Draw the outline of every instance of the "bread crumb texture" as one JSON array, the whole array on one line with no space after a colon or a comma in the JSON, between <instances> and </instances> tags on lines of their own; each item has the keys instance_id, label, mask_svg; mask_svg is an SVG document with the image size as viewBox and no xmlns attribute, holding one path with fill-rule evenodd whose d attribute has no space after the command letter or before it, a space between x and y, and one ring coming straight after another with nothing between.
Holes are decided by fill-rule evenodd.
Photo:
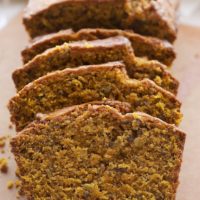
<instances>
[{"instance_id":1,"label":"bread crumb texture","mask_svg":"<svg viewBox=\"0 0 200 200\"><path fill-rule=\"evenodd\" d=\"M115 109L108 106L95 106L85 109L76 109L68 113L34 122L12 139L11 144L19 169L19 177L22 182L21 189L21 193L30 199L71 199L78 200L82 199L101 200L119 199L146 200L174 200L177 186L183 148L185 138L184 134L178 131L172 126L152 117L145 117L140 114L130 114L122 115Z\"/></svg>"},{"instance_id":2,"label":"bread crumb texture","mask_svg":"<svg viewBox=\"0 0 200 200\"><path fill-rule=\"evenodd\" d=\"M38 113L45 113L52 112L58 109L69 106L77 105L94 101L100 101L105 98L108 99L131 103L132 111L138 111L146 113L172 124L179 124L182 117L180 110L180 104L175 97L157 87L151 82L147 80L143 81L131 80L124 71L115 64L110 64L82 67L75 69L67 69L63 71L53 73L37 80L20 91L17 96L11 99L9 106L10 111L12 116L11 119L16 126L18 131L22 130L29 122L33 121Z\"/></svg>"}]
</instances>

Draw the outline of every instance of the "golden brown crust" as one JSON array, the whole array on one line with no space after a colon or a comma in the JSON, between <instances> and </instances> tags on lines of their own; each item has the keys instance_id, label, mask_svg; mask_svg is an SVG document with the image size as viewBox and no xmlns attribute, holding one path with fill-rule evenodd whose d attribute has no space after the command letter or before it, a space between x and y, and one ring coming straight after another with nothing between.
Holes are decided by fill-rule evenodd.
<instances>
[{"instance_id":1,"label":"golden brown crust","mask_svg":"<svg viewBox=\"0 0 200 200\"><path fill-rule=\"evenodd\" d=\"M114 108L119 111L119 112L123 114L130 113L131 113L131 105L129 103L125 102L118 101L112 100L104 100L102 101L94 101L92 102L79 105L72 106L61 109L49 114L37 114L37 119L42 120L42 121L45 120L57 117L57 116L64 115L68 114L78 108L87 107L89 106L87 105L95 106L106 105ZM26 128L31 127L31 124L29 124Z\"/></svg>"},{"instance_id":2,"label":"golden brown crust","mask_svg":"<svg viewBox=\"0 0 200 200\"><path fill-rule=\"evenodd\" d=\"M142 112L131 112L130 104L126 102L123 102L111 100L106 100L104 101L96 101L74 106L68 107L63 108L52 113L39 115L36 121L31 122L26 128L19 132L18 133L16 137L18 137L18 135L22 134L27 131L27 129L31 128L38 124L38 123L47 121L52 120L58 120L59 122L59 118L68 115L76 110L93 110L104 109L106 110L108 105L109 108L116 117L121 120L125 119L127 120L131 120L135 118L137 119L137 118L145 123L149 123L153 125L155 127L162 129L163 127L167 127L167 129L173 129L177 134L181 135L184 139L185 140L186 135L184 131L172 124L166 123L165 121Z\"/></svg>"},{"instance_id":3,"label":"golden brown crust","mask_svg":"<svg viewBox=\"0 0 200 200\"><path fill-rule=\"evenodd\" d=\"M184 142L185 140L186 135L184 131L172 124L166 123L165 121L142 112L131 112L130 104L126 102L122 102L110 100L105 100L107 101L96 101L74 106L63 108L52 113L40 115L37 121L34 121L29 124L25 129L18 133L18 135L21 134L26 131L26 129L34 126L41 122L51 120L59 120L59 118L65 115L71 115L69 114L75 111L73 110L92 110L105 109L105 110L109 107L111 108L109 108L116 117L120 120L126 119L127 120L132 120L135 118L140 120L144 122L145 123L149 123L158 128L161 129L165 127L168 129L173 129L176 134L178 134L183 138Z\"/></svg>"},{"instance_id":4,"label":"golden brown crust","mask_svg":"<svg viewBox=\"0 0 200 200\"><path fill-rule=\"evenodd\" d=\"M172 124L166 123L165 121L142 112L131 112L131 108L129 103L125 102L116 101L111 100L107 100L103 101L96 101L74 106L63 108L52 113L47 114L43 114L38 117L38 120L40 121L57 120L61 117L65 115L70 115L71 112L74 112L74 110L82 110L86 109L91 110L98 110L98 108L102 108L106 106L110 106L113 113L117 118L122 120L123 119L131 120L135 118L139 119L145 123L150 123L154 126L161 129L164 127L167 127L167 129L173 129L177 134L181 135L184 139L185 140L186 135L184 131ZM26 128L29 128L35 126L38 122L38 121L34 121L29 124ZM23 134L23 132L27 130L25 129L18 133L19 134Z\"/></svg>"}]
</instances>

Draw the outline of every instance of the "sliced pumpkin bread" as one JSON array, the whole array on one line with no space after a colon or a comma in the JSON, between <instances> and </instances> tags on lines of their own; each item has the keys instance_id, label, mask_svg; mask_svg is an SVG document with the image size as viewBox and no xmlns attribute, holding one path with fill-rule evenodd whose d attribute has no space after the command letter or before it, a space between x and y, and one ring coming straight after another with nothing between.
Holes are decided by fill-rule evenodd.
<instances>
[{"instance_id":1,"label":"sliced pumpkin bread","mask_svg":"<svg viewBox=\"0 0 200 200\"><path fill-rule=\"evenodd\" d=\"M22 129L32 121L33 121L38 113L48 113L66 106L70 106L85 103L92 101L100 101L106 98L107 99L116 100L130 103L132 107L132 111L142 111L159 118L169 123L175 124L179 124L182 116L180 112L181 103L178 101L174 95L158 86L153 82L147 79L141 81L129 78L126 72L125 67L122 63L118 62L110 63L102 65L95 65L85 66L73 69L67 69L60 71L53 72L36 80L29 84L19 91L17 95L10 100L9 107L11 115L11 121L15 124L18 131Z\"/></svg>"},{"instance_id":2,"label":"sliced pumpkin bread","mask_svg":"<svg viewBox=\"0 0 200 200\"><path fill-rule=\"evenodd\" d=\"M100 199L108 200L112 199L171 200L175 200L179 174L181 165L185 139L185 134L174 126L166 123L154 117L141 113L134 113L122 114L118 110L106 105L102 105L88 104L64 109L54 113L42 117L31 124L11 140L12 151L15 156L19 171L19 176L21 183L21 194L30 199L72 199L76 200L85 199Z\"/></svg>"},{"instance_id":3,"label":"sliced pumpkin bread","mask_svg":"<svg viewBox=\"0 0 200 200\"><path fill-rule=\"evenodd\" d=\"M159 38L166 39L172 42L175 40L177 31L176 22L176 14L177 4L178 0L115 0L65 0L29 0L28 6L25 9L23 21L26 28L31 37L33 37L59 31L64 29L71 28L78 30L82 28L109 28L132 29L136 32L157 37Z\"/></svg>"},{"instance_id":4,"label":"sliced pumpkin bread","mask_svg":"<svg viewBox=\"0 0 200 200\"><path fill-rule=\"evenodd\" d=\"M179 84L177 80L168 72L165 66L157 61L149 61L145 59L135 57L130 42L127 38L120 36L110 38L101 40L87 41L82 41L70 43L65 43L62 45L52 48L37 56L32 60L26 64L22 67L15 70L13 74L13 79L15 83L17 90L22 89L25 85L38 78L50 72L57 70L61 70L67 68L72 68L77 67L81 65L96 64L100 64L108 62L117 61L122 60L126 65L128 73L131 78L136 78L140 80L147 78L151 79L157 84L167 90L175 94L176 95Z\"/></svg>"},{"instance_id":5,"label":"sliced pumpkin bread","mask_svg":"<svg viewBox=\"0 0 200 200\"><path fill-rule=\"evenodd\" d=\"M139 57L146 57L150 60L157 60L166 65L171 66L176 56L173 46L169 42L153 37L144 36L133 32L134 31L127 31L116 29L101 29L82 29L76 32L74 32L70 29L65 30L35 38L22 52L23 63L26 63L31 60L37 55L42 53L46 50L62 44L74 41L86 40L88 41L92 40L105 39L111 37L119 36L123 36L129 39L131 43L134 50L135 55Z\"/></svg>"}]
</instances>

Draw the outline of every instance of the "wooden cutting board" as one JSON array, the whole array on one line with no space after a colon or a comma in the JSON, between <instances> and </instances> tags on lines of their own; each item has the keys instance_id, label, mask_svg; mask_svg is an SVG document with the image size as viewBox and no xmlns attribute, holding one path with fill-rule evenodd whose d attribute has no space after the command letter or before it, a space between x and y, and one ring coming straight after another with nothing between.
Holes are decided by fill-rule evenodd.
<instances>
[{"instance_id":1,"label":"wooden cutting board","mask_svg":"<svg viewBox=\"0 0 200 200\"><path fill-rule=\"evenodd\" d=\"M177 200L196 200L200 199L200 28L181 25L177 41L175 45L178 56L172 69L173 73L180 81L180 88L178 97L183 102L182 110L184 114L184 119L180 127L187 133L187 138L185 148L182 168L180 176L180 184L178 191ZM21 23L21 16L19 16L11 22L4 30L0 31L0 136L7 135L14 135L16 131L9 129L9 114L6 106L7 106L8 101L15 93L15 89L11 78L11 74L15 68L21 66L21 61L20 52L28 42L28 37ZM5 146L8 152L4 154L0 154L0 158L3 157L11 158L8 160L9 170L7 175L0 174L0 200L16 200L16 189L8 190L7 187L7 182L10 180L16 180L15 173L15 162L10 152L9 154L9 145Z\"/></svg>"}]
</instances>

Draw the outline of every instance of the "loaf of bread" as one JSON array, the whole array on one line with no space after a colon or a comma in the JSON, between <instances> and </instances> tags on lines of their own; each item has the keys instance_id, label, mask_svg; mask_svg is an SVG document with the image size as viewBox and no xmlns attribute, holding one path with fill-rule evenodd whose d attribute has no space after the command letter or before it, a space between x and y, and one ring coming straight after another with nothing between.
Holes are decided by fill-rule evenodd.
<instances>
[{"instance_id":1,"label":"loaf of bread","mask_svg":"<svg viewBox=\"0 0 200 200\"><path fill-rule=\"evenodd\" d=\"M176 96L178 89L179 83L169 70L176 56L172 43L176 38L176 13L179 0L29 0L23 18L23 22L32 41L21 51L23 65L12 73L12 77L18 93L10 99L8 106L11 117L11 122L15 125L17 133L11 140L11 146L17 165L20 183L20 194L29 200L154 200L175 200L186 134L177 128L182 119L181 103Z\"/></svg>"}]
</instances>

